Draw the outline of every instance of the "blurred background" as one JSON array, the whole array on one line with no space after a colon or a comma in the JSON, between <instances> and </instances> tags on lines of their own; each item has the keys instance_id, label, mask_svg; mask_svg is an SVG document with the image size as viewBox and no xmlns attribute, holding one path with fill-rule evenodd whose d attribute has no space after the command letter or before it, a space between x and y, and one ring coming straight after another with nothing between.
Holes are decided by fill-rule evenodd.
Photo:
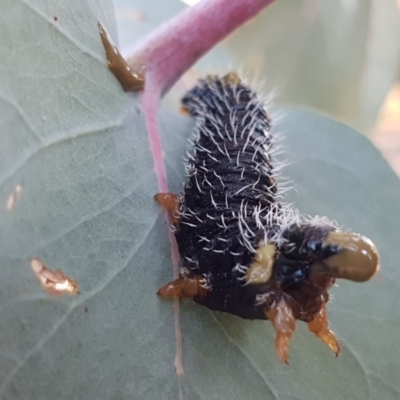
<instances>
[{"instance_id":1,"label":"blurred background","mask_svg":"<svg viewBox=\"0 0 400 400\"><path fill-rule=\"evenodd\" d=\"M396 172L400 174L400 32L400 0L277 0L272 6L230 36L199 61L170 92L164 102L167 107L177 109L180 98L187 88L191 86L198 77L206 73L224 72L229 69L242 70L253 81L263 83L263 92L274 92L274 105L283 106L294 105L314 109L340 120L368 136L380 150ZM119 45L123 52L138 39L198 0L114 0L119 36Z\"/></svg>"}]
</instances>

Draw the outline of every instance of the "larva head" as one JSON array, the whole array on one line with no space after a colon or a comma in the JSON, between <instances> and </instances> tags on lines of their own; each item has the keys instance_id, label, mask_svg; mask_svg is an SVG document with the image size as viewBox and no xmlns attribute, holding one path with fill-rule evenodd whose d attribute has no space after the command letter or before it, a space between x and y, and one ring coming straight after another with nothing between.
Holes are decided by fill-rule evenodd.
<instances>
[{"instance_id":1,"label":"larva head","mask_svg":"<svg viewBox=\"0 0 400 400\"><path fill-rule=\"evenodd\" d=\"M338 277L358 282L369 280L379 270L379 256L376 246L367 237L354 233L342 232L329 225L318 222L292 224L276 235L276 240L270 242L260 241L253 258L246 271L245 281L247 286L256 291L256 307L262 307L264 314L273 324L276 331L275 346L279 356L284 362L288 362L288 349L290 338L294 332L297 319L306 321L310 330L334 351L337 356L340 350L340 346L333 332L329 330L325 304L329 299L328 291Z\"/></svg>"},{"instance_id":2,"label":"larva head","mask_svg":"<svg viewBox=\"0 0 400 400\"><path fill-rule=\"evenodd\" d=\"M329 225L325 226L320 224L305 223L288 227L282 234L283 242L279 249L279 253L274 266L274 272L277 283L281 288L292 287L296 284L305 284L307 292L319 291L321 295L328 290L336 278L340 278L360 282L369 280L379 269L379 255L376 247L371 240L360 234L339 231Z\"/></svg>"},{"instance_id":3,"label":"larva head","mask_svg":"<svg viewBox=\"0 0 400 400\"><path fill-rule=\"evenodd\" d=\"M310 274L310 279L321 274L326 274L336 278L341 278L359 282L363 282L369 280L379 269L379 254L377 249L373 242L368 238L360 234L347 232L331 231L321 244L322 253L332 254L311 265Z\"/></svg>"},{"instance_id":4,"label":"larva head","mask_svg":"<svg viewBox=\"0 0 400 400\"><path fill-rule=\"evenodd\" d=\"M285 229L282 236L283 241L281 245L277 247L277 256L273 267L275 280L273 285L279 289L271 303L264 303L266 316L271 320L277 332L275 344L278 354L284 362L288 362L288 344L295 327L295 320L300 319L306 321L310 330L334 351L337 357L340 350L339 344L334 334L329 328L325 304L329 299L328 291L337 277L359 282L367 281L379 270L379 255L376 247L371 240L359 234L339 231L329 225L309 224L295 224Z\"/></svg>"}]
</instances>

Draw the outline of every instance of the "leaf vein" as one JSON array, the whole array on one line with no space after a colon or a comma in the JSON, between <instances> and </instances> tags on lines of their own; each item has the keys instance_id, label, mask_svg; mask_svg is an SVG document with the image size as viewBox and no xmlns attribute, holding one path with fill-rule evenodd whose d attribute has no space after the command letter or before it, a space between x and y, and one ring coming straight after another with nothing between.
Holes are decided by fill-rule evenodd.
<instances>
[{"instance_id":1,"label":"leaf vein","mask_svg":"<svg viewBox=\"0 0 400 400\"><path fill-rule=\"evenodd\" d=\"M280 399L279 398L277 394L272 390L270 382L267 382L267 381L264 375L259 369L253 362L245 350L236 342L225 328L222 323L218 320L213 312L210 312L213 317L215 321L222 331L227 337L235 346L245 357L248 361L252 367L261 378L269 390L276 400Z\"/></svg>"},{"instance_id":2,"label":"leaf vein","mask_svg":"<svg viewBox=\"0 0 400 400\"><path fill-rule=\"evenodd\" d=\"M121 266L117 268L101 283L90 291L80 296L76 301L72 303L65 313L53 326L48 334L44 336L42 340L39 340L36 344L8 375L3 383L0 387L0 395L3 396L7 387L17 375L21 369L35 354L41 350L52 337L56 334L59 329L67 320L74 310L84 302L90 299L107 287L118 274L124 270L137 252L146 241L146 240L152 231L158 220L157 216L150 225L148 230L146 231L141 240L134 246L132 251L128 256L126 260Z\"/></svg>"}]
</instances>

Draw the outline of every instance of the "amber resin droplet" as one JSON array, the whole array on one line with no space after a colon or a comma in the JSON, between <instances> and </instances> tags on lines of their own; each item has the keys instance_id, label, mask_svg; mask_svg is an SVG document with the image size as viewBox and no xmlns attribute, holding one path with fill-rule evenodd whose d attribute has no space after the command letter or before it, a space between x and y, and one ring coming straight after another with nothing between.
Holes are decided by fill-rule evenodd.
<instances>
[{"instance_id":1,"label":"amber resin droplet","mask_svg":"<svg viewBox=\"0 0 400 400\"><path fill-rule=\"evenodd\" d=\"M102 24L98 21L98 26L102 43L106 53L106 57L108 62L108 67L118 80L123 88L125 92L134 91L141 91L144 87L144 78L138 73L132 70L127 63L116 47L108 33Z\"/></svg>"}]
</instances>

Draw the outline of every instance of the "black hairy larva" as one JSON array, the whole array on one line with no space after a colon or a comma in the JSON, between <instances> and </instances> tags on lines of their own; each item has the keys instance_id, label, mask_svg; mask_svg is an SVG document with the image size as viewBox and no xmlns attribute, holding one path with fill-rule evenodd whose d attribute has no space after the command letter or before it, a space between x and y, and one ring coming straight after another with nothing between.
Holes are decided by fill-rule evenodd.
<instances>
[{"instance_id":1,"label":"black hairy larva","mask_svg":"<svg viewBox=\"0 0 400 400\"><path fill-rule=\"evenodd\" d=\"M195 118L196 123L187 168L188 179L183 194L159 193L155 198L169 213L179 249L182 265L179 278L160 289L159 294L165 297L186 297L213 310L223 311L248 319L270 319L277 331L275 346L281 359L287 363L289 341L295 329L295 321L299 319L308 323L309 329L338 354L340 349L336 337L329 329L325 304L329 299L328 291L338 277L363 282L372 277L379 267L379 257L376 247L368 238L358 234L340 231L335 224L322 217L308 218L280 200L282 196L275 178L278 167L273 161L274 139L271 133L271 120L259 96L233 72L222 77L209 76L199 81L196 86L185 95L182 101L183 109Z\"/></svg>"}]
</instances>

